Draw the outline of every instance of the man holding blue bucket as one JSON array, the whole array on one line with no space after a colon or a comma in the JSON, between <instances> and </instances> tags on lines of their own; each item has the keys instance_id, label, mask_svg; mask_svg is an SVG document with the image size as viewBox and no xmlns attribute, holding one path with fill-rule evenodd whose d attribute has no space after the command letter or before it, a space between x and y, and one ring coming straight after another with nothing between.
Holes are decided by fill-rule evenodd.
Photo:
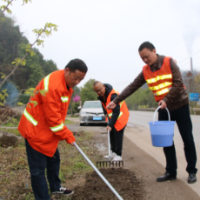
<instances>
[{"instance_id":1,"label":"man holding blue bucket","mask_svg":"<svg viewBox=\"0 0 200 200\"><path fill-rule=\"evenodd\" d=\"M172 58L163 56L156 54L156 50L153 44L149 42L145 42L140 45L139 49L139 53L141 58L146 64L143 68L142 72L135 78L135 80L124 89L121 94L116 97L113 101L108 104L107 109L114 109L117 104L122 101L133 93L138 89L144 84L147 83L150 90L154 93L155 99L159 106L161 106L159 110L159 121L163 121L168 120L168 114L164 108L168 108L172 121L176 121L182 138L184 143L184 148L187 165L186 170L189 174L188 179L188 183L195 183L197 180L196 175L197 171L196 166L197 159L196 150L193 137L192 130L192 124L190 116L189 107L189 101L188 96L184 87L181 74L179 68L176 64ZM170 180L175 180L177 175L177 163L175 147L174 142L173 145L168 147L163 148L166 159L166 170L165 174L157 178L157 182L162 182Z\"/></svg>"}]
</instances>

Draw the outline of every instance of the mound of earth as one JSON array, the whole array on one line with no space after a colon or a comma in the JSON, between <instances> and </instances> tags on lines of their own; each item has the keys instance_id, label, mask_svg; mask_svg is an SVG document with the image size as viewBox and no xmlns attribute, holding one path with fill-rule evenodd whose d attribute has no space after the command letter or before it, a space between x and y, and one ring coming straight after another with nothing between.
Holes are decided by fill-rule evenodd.
<instances>
[{"instance_id":1,"label":"mound of earth","mask_svg":"<svg viewBox=\"0 0 200 200\"><path fill-rule=\"evenodd\" d=\"M132 200L136 199L139 200L143 199L144 190L140 180L137 178L135 174L127 169L119 168L103 168L105 169L100 169L101 172L104 176L119 194L122 198L128 200ZM75 189L75 193L72 198L74 200L95 200L99 199L98 200L102 199L103 200L117 200L117 198L111 191L108 187L102 180L95 172L91 173L86 174L86 182L84 186L82 187L76 187Z\"/></svg>"}]
</instances>

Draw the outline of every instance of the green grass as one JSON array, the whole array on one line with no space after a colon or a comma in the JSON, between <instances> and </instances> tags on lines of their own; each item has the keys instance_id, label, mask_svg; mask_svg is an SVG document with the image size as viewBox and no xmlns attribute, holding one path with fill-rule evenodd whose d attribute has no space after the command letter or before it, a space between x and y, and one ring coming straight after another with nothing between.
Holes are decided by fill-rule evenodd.
<instances>
[{"instance_id":1,"label":"green grass","mask_svg":"<svg viewBox=\"0 0 200 200\"><path fill-rule=\"evenodd\" d=\"M67 119L65 119L65 125L69 124L73 124L75 123Z\"/></svg>"},{"instance_id":2,"label":"green grass","mask_svg":"<svg viewBox=\"0 0 200 200\"><path fill-rule=\"evenodd\" d=\"M17 127L19 123L19 119L13 118L5 124L1 125L2 123L0 120L0 126L5 127Z\"/></svg>"},{"instance_id":3,"label":"green grass","mask_svg":"<svg viewBox=\"0 0 200 200\"><path fill-rule=\"evenodd\" d=\"M0 148L0 170L1 168L0 177L1 181L0 182L0 198L2 195L6 199L30 200L34 200L34 197L31 186L29 170L24 141L22 138L21 143L18 147L8 149ZM94 171L74 146L67 144L66 141L61 141L59 144L59 149L61 161L60 168L59 176L61 180L63 187L68 187L70 181L79 184L80 177L84 177L86 173ZM76 142L82 150L88 157L94 163L99 159L98 150L92 146L93 134L88 132L80 132L80 136L76 136ZM20 133L15 129L7 129L8 132L15 132L15 134ZM12 187L18 187L17 191L12 190L11 191ZM61 198L60 199L70 200L72 198ZM69 124L72 121L67 120ZM12 182L12 186L11 188L10 186Z\"/></svg>"},{"instance_id":4,"label":"green grass","mask_svg":"<svg viewBox=\"0 0 200 200\"><path fill-rule=\"evenodd\" d=\"M19 122L18 120L13 122L13 120L7 123L8 124L2 125L2 127L0 124L1 128L0 127L0 131L7 132L11 133L17 136L21 136L21 135L17 129ZM67 119L65 121L65 125L70 124L72 124L75 123ZM16 127L16 129L12 129L8 127ZM0 123L1 124L1 122Z\"/></svg>"},{"instance_id":5,"label":"green grass","mask_svg":"<svg viewBox=\"0 0 200 200\"><path fill-rule=\"evenodd\" d=\"M17 136L21 136L21 135L17 128L15 129L4 128L0 128L0 131L4 132L8 132Z\"/></svg>"},{"instance_id":6,"label":"green grass","mask_svg":"<svg viewBox=\"0 0 200 200\"><path fill-rule=\"evenodd\" d=\"M1 126L2 122L0 122L0 127L1 125L0 131L7 132L8 132L17 136L21 136L21 135L17 129L19 122L19 119L13 118L9 121L9 122L3 125L2 124ZM8 128L11 127L16 127L16 129L14 128L10 129L12 128Z\"/></svg>"},{"instance_id":7,"label":"green grass","mask_svg":"<svg viewBox=\"0 0 200 200\"><path fill-rule=\"evenodd\" d=\"M78 116L72 115L74 116L70 116L70 118L79 118L79 116Z\"/></svg>"}]
</instances>

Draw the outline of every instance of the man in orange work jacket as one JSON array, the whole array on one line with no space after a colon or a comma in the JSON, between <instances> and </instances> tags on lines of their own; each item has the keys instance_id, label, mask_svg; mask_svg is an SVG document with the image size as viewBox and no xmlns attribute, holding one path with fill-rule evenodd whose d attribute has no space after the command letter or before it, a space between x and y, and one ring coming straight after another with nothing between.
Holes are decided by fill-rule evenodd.
<instances>
[{"instance_id":1,"label":"man in orange work jacket","mask_svg":"<svg viewBox=\"0 0 200 200\"><path fill-rule=\"evenodd\" d=\"M115 90L114 90L110 84L104 84L99 81L95 81L97 82L94 82L93 87L94 91L98 94L98 99L101 101L104 112L105 115L108 116L109 120L107 127L107 131L108 129L110 133L110 140L112 153L110 156L111 157L113 162L120 161L122 161L122 152L123 140L124 130L127 124L129 116L129 112L125 102L124 101L119 104L112 110L107 109L106 107L119 93ZM105 158L109 158L109 156L110 155L106 155Z\"/></svg>"},{"instance_id":2,"label":"man in orange work jacket","mask_svg":"<svg viewBox=\"0 0 200 200\"><path fill-rule=\"evenodd\" d=\"M185 89L180 71L178 67L172 58L163 56L157 54L154 45L149 42L145 42L139 46L139 53L141 58L146 64L143 68L142 72L137 76L133 82L124 89L120 95L113 100L107 107L108 109L112 109L120 102L133 93L145 83L147 83L149 88L153 93L156 101L161 108L159 111L159 120L163 121L168 119L167 111L163 108L168 108L170 112L171 118L172 121L176 121L182 138L184 143L184 150L187 163L186 171L188 172L188 183L195 183L197 180L196 175L197 171L196 166L197 158L195 145L192 132L192 124L190 116L189 107L189 103L188 96ZM158 177L156 181L161 182L176 179L177 173L177 163L175 147L174 142L172 146L163 148L166 159L166 170L163 176Z\"/></svg>"},{"instance_id":3,"label":"man in orange work jacket","mask_svg":"<svg viewBox=\"0 0 200 200\"><path fill-rule=\"evenodd\" d=\"M87 70L87 66L81 59L74 59L67 64L64 70L60 70L53 72L44 78L36 87L34 92L34 96L30 98L29 102L21 118L18 129L19 131L25 139L27 156L31 175L31 182L34 195L36 200L50 200L50 197L48 193L48 188L45 176L45 168L47 168L47 177L51 192L55 194L57 193L62 194L69 195L73 194L74 191L61 187L61 182L59 178L60 158L58 147L59 140L64 140L69 144L73 145L75 139L72 132L64 125L65 119L73 90L72 87L76 86L85 77Z\"/></svg>"}]
</instances>

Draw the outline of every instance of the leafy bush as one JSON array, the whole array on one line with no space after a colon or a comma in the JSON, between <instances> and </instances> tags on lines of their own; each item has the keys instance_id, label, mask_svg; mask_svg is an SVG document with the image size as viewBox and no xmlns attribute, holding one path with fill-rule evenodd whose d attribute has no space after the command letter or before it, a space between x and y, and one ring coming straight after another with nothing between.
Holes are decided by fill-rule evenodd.
<instances>
[{"instance_id":1,"label":"leafy bush","mask_svg":"<svg viewBox=\"0 0 200 200\"><path fill-rule=\"evenodd\" d=\"M155 101L153 93L147 88L147 89L140 88L139 90L138 90L130 96L125 100L127 104L127 105L130 110L139 108L156 107L157 107L157 102Z\"/></svg>"},{"instance_id":2,"label":"leafy bush","mask_svg":"<svg viewBox=\"0 0 200 200\"><path fill-rule=\"evenodd\" d=\"M25 104L27 104L31 95L27 94L21 94L19 97L19 102Z\"/></svg>"}]
</instances>

